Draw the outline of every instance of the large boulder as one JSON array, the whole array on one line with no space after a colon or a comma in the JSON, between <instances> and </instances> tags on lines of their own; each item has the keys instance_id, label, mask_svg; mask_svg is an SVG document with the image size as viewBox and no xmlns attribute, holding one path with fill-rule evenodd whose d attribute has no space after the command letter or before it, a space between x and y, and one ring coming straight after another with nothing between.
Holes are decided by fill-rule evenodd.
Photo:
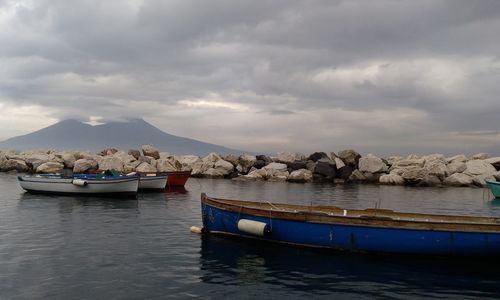
<instances>
[{"instance_id":1,"label":"large boulder","mask_svg":"<svg viewBox=\"0 0 500 300\"><path fill-rule=\"evenodd\" d=\"M382 159L370 154L369 154L365 157L361 157L359 160L359 168L358 168L361 172L380 173L385 172L388 170L388 166L382 161Z\"/></svg>"},{"instance_id":2,"label":"large boulder","mask_svg":"<svg viewBox=\"0 0 500 300\"><path fill-rule=\"evenodd\" d=\"M193 169L193 165L198 161L202 161L201 160L198 156L192 155L185 155L181 156L175 156L174 158L180 162L182 166L182 170L191 170Z\"/></svg>"},{"instance_id":3,"label":"large boulder","mask_svg":"<svg viewBox=\"0 0 500 300\"><path fill-rule=\"evenodd\" d=\"M157 160L156 163L156 167L159 173L160 172L166 172L179 171L183 168L182 164L173 157L168 157L170 158L162 158Z\"/></svg>"},{"instance_id":4,"label":"large boulder","mask_svg":"<svg viewBox=\"0 0 500 300\"><path fill-rule=\"evenodd\" d=\"M119 151L115 153L114 152L113 156L121 160L124 164L129 163L137 160L136 159L133 155L128 154L123 151Z\"/></svg>"},{"instance_id":5,"label":"large boulder","mask_svg":"<svg viewBox=\"0 0 500 300\"><path fill-rule=\"evenodd\" d=\"M234 171L234 165L231 163L222 159L220 159L214 164L214 168L219 170L222 171L223 175L228 175Z\"/></svg>"},{"instance_id":6,"label":"large boulder","mask_svg":"<svg viewBox=\"0 0 500 300\"><path fill-rule=\"evenodd\" d=\"M195 177L198 177L203 176L203 175L206 171L214 166L215 165L211 162L206 162L201 159L198 159L193 165L192 163L192 168L191 175Z\"/></svg>"},{"instance_id":7,"label":"large boulder","mask_svg":"<svg viewBox=\"0 0 500 300\"><path fill-rule=\"evenodd\" d=\"M392 185L403 185L405 181L400 175L394 174L390 173L392 174L385 174L380 176L379 181L381 184Z\"/></svg>"},{"instance_id":8,"label":"large boulder","mask_svg":"<svg viewBox=\"0 0 500 300\"><path fill-rule=\"evenodd\" d=\"M99 155L104 156L113 155L119 151L118 149L114 148L106 148L99 152Z\"/></svg>"},{"instance_id":9,"label":"large boulder","mask_svg":"<svg viewBox=\"0 0 500 300\"><path fill-rule=\"evenodd\" d=\"M264 168L260 169L254 169L252 170L246 175L239 176L238 178L235 178L235 180L257 180L278 181L285 181L287 180L289 175L288 171L280 171L279 169L271 168L267 169Z\"/></svg>"},{"instance_id":10,"label":"large boulder","mask_svg":"<svg viewBox=\"0 0 500 300\"><path fill-rule=\"evenodd\" d=\"M451 157L446 158L446 160L449 164L450 163L454 161L463 162L465 163L468 159L467 158L464 154L458 154L460 155L456 155Z\"/></svg>"},{"instance_id":11,"label":"large boulder","mask_svg":"<svg viewBox=\"0 0 500 300\"><path fill-rule=\"evenodd\" d=\"M359 182L363 182L368 180L366 176L361 172L357 169L354 169L350 175L348 179L350 180L348 181Z\"/></svg>"},{"instance_id":12,"label":"large boulder","mask_svg":"<svg viewBox=\"0 0 500 300\"><path fill-rule=\"evenodd\" d=\"M316 164L314 168L313 174L316 175L315 178L317 180L329 180L335 178L336 174L336 169L335 162L329 159L321 159L316 162Z\"/></svg>"},{"instance_id":13,"label":"large boulder","mask_svg":"<svg viewBox=\"0 0 500 300\"><path fill-rule=\"evenodd\" d=\"M313 154L309 155L309 157L307 159L315 162L321 159L330 159L326 153L324 152L314 152Z\"/></svg>"},{"instance_id":14,"label":"large boulder","mask_svg":"<svg viewBox=\"0 0 500 300\"><path fill-rule=\"evenodd\" d=\"M49 174L54 173L60 173L62 172L64 168L64 164L63 163L55 162L47 162L42 164L36 168L36 172L39 173Z\"/></svg>"},{"instance_id":15,"label":"large boulder","mask_svg":"<svg viewBox=\"0 0 500 300\"><path fill-rule=\"evenodd\" d=\"M308 161L295 161L287 164L289 170L293 171L303 169L308 169L307 166Z\"/></svg>"},{"instance_id":16,"label":"large boulder","mask_svg":"<svg viewBox=\"0 0 500 300\"><path fill-rule=\"evenodd\" d=\"M160 159L160 157L159 150L152 145L148 144L149 145L142 145L142 147L141 148L144 155L144 156L148 156L152 157L156 159Z\"/></svg>"},{"instance_id":17,"label":"large boulder","mask_svg":"<svg viewBox=\"0 0 500 300\"><path fill-rule=\"evenodd\" d=\"M202 174L204 177L213 178L221 178L228 174L225 170L211 167Z\"/></svg>"},{"instance_id":18,"label":"large boulder","mask_svg":"<svg viewBox=\"0 0 500 300\"><path fill-rule=\"evenodd\" d=\"M297 182L301 183L306 182L311 182L313 178L313 176L312 172L306 169L298 169L300 170L296 170L290 173L288 177L288 181L293 182Z\"/></svg>"},{"instance_id":19,"label":"large boulder","mask_svg":"<svg viewBox=\"0 0 500 300\"><path fill-rule=\"evenodd\" d=\"M413 156L409 156L408 158L399 160L394 162L391 167L391 169L398 168L417 167L418 167L422 168L425 164L425 160L420 158L416 158Z\"/></svg>"},{"instance_id":20,"label":"large boulder","mask_svg":"<svg viewBox=\"0 0 500 300\"><path fill-rule=\"evenodd\" d=\"M355 151L351 149L346 149L348 150L343 150L339 152L337 156L344 162L344 164L356 167L358 166L359 160L361 157L361 155Z\"/></svg>"},{"instance_id":21,"label":"large boulder","mask_svg":"<svg viewBox=\"0 0 500 300\"><path fill-rule=\"evenodd\" d=\"M424 169L426 170L428 175L430 175L435 176L441 180L443 180L448 176L449 172L448 168L444 162L444 156L441 161L441 159L437 159L427 160L426 161L424 165ZM435 183L435 179L429 177L429 184L431 184Z\"/></svg>"},{"instance_id":22,"label":"large boulder","mask_svg":"<svg viewBox=\"0 0 500 300\"><path fill-rule=\"evenodd\" d=\"M427 175L427 171L422 167L416 166L412 166L410 167L404 168L402 173L401 176L405 181L406 184L408 184L412 185L420 183L426 176Z\"/></svg>"},{"instance_id":23,"label":"large boulder","mask_svg":"<svg viewBox=\"0 0 500 300\"><path fill-rule=\"evenodd\" d=\"M263 168L263 169L268 170L272 170L284 172L287 171L287 167L288 168L286 164L273 162L268 165L264 167Z\"/></svg>"},{"instance_id":24,"label":"large boulder","mask_svg":"<svg viewBox=\"0 0 500 300\"><path fill-rule=\"evenodd\" d=\"M466 169L463 173L470 175L482 175L487 174L492 175L497 172L496 171L496 170L493 166L493 165L483 160L471 160L467 162L466 163Z\"/></svg>"},{"instance_id":25,"label":"large boulder","mask_svg":"<svg viewBox=\"0 0 500 300\"><path fill-rule=\"evenodd\" d=\"M116 157L112 156L106 156L101 159L100 159L98 163L99 163L98 169L102 171L113 169L119 172L123 172L124 170L124 162L120 159Z\"/></svg>"},{"instance_id":26,"label":"large boulder","mask_svg":"<svg viewBox=\"0 0 500 300\"><path fill-rule=\"evenodd\" d=\"M216 153L211 153L201 159L205 162L209 162L213 163L217 162L217 161L222 159L221 156Z\"/></svg>"},{"instance_id":27,"label":"large boulder","mask_svg":"<svg viewBox=\"0 0 500 300\"><path fill-rule=\"evenodd\" d=\"M500 157L494 157L486 159L485 158L485 162L492 164L495 168L496 170L500 170Z\"/></svg>"},{"instance_id":28,"label":"large boulder","mask_svg":"<svg viewBox=\"0 0 500 300\"><path fill-rule=\"evenodd\" d=\"M126 174L138 171L136 169L140 164L145 163L138 160L128 163L125 163L124 166L124 170L122 171ZM148 163L147 163L148 165L150 164Z\"/></svg>"},{"instance_id":29,"label":"large boulder","mask_svg":"<svg viewBox=\"0 0 500 300\"><path fill-rule=\"evenodd\" d=\"M76 174L80 173L84 173L90 170L96 170L98 166L98 165L97 161L90 159L79 159L75 161L73 169L73 173L77 173Z\"/></svg>"},{"instance_id":30,"label":"large boulder","mask_svg":"<svg viewBox=\"0 0 500 300\"><path fill-rule=\"evenodd\" d=\"M136 172L143 173L156 173L158 169L145 162L141 162L136 168Z\"/></svg>"},{"instance_id":31,"label":"large boulder","mask_svg":"<svg viewBox=\"0 0 500 300\"><path fill-rule=\"evenodd\" d=\"M454 173L446 178L443 182L445 184L451 186L471 186L473 183L473 177L463 173Z\"/></svg>"},{"instance_id":32,"label":"large boulder","mask_svg":"<svg viewBox=\"0 0 500 300\"><path fill-rule=\"evenodd\" d=\"M306 159L305 155L301 154L302 153L283 152L278 152L277 155L276 161L282 163L289 163L295 161L305 160Z\"/></svg>"},{"instance_id":33,"label":"large boulder","mask_svg":"<svg viewBox=\"0 0 500 300\"><path fill-rule=\"evenodd\" d=\"M137 160L141 156L141 152L139 150L135 149L129 149L127 153L127 154L132 156Z\"/></svg>"},{"instance_id":34,"label":"large boulder","mask_svg":"<svg viewBox=\"0 0 500 300\"><path fill-rule=\"evenodd\" d=\"M473 160L484 160L490 158L489 154L485 153L476 153L478 154L474 154L472 157Z\"/></svg>"},{"instance_id":35,"label":"large boulder","mask_svg":"<svg viewBox=\"0 0 500 300\"><path fill-rule=\"evenodd\" d=\"M60 157L63 161L64 166L69 169L73 169L74 165L74 164L76 160L75 156L73 152L63 151L65 152L58 153L56 156Z\"/></svg>"},{"instance_id":36,"label":"large boulder","mask_svg":"<svg viewBox=\"0 0 500 300\"><path fill-rule=\"evenodd\" d=\"M226 161L230 162L235 167L237 166L239 162L239 158L236 156L232 154L225 156L222 158Z\"/></svg>"},{"instance_id":37,"label":"large boulder","mask_svg":"<svg viewBox=\"0 0 500 300\"><path fill-rule=\"evenodd\" d=\"M240 156L238 160L238 164L236 168L238 171L239 172L245 174L249 172L249 171L257 161L256 156L245 154L244 154Z\"/></svg>"},{"instance_id":38,"label":"large boulder","mask_svg":"<svg viewBox=\"0 0 500 300\"><path fill-rule=\"evenodd\" d=\"M452 160L447 166L449 175L456 173L461 173L465 171L467 167L466 168L466 163L460 160Z\"/></svg>"},{"instance_id":39,"label":"large boulder","mask_svg":"<svg viewBox=\"0 0 500 300\"><path fill-rule=\"evenodd\" d=\"M12 171L23 172L27 172L31 169L29 167L24 160L16 159L9 159L5 161L4 162L0 167L0 171L5 171L3 172Z\"/></svg>"}]
</instances>

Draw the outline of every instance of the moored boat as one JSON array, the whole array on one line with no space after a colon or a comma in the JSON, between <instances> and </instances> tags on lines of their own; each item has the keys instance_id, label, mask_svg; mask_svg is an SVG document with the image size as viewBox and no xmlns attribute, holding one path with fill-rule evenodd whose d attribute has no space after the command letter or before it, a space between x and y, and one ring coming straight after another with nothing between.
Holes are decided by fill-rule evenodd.
<instances>
[{"instance_id":1,"label":"moored boat","mask_svg":"<svg viewBox=\"0 0 500 300\"><path fill-rule=\"evenodd\" d=\"M486 180L487 185L491 192L495 198L500 198L500 182L494 181Z\"/></svg>"},{"instance_id":2,"label":"moored boat","mask_svg":"<svg viewBox=\"0 0 500 300\"><path fill-rule=\"evenodd\" d=\"M500 256L500 218L468 216L428 214L395 212L391 210L377 209L354 210L344 209L334 206L309 206L212 198L202 193L201 201L204 232L212 234L249 238L294 245L363 252L412 254L450 256Z\"/></svg>"},{"instance_id":3,"label":"moored boat","mask_svg":"<svg viewBox=\"0 0 500 300\"><path fill-rule=\"evenodd\" d=\"M165 175L147 174L143 175L141 174L139 178L139 187L138 185L139 190L150 191L162 191L165 189L167 182L168 178L169 177Z\"/></svg>"},{"instance_id":4,"label":"moored boat","mask_svg":"<svg viewBox=\"0 0 500 300\"><path fill-rule=\"evenodd\" d=\"M173 171L171 172L163 172L159 174L162 175L166 175L168 176L167 183L166 187L177 187L184 186L189 178L191 174L191 171Z\"/></svg>"},{"instance_id":5,"label":"moored boat","mask_svg":"<svg viewBox=\"0 0 500 300\"><path fill-rule=\"evenodd\" d=\"M34 193L57 194L82 195L124 196L135 196L137 192L139 180L139 176L101 176L81 174L69 177L64 177L60 175L32 175L18 176L18 180L21 187L26 191Z\"/></svg>"}]
</instances>

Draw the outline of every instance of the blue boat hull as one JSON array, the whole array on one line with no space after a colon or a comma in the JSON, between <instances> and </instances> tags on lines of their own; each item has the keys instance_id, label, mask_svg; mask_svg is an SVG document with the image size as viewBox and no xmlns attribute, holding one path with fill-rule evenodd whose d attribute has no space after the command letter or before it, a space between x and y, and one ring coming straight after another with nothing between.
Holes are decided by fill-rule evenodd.
<instances>
[{"instance_id":1,"label":"blue boat hull","mask_svg":"<svg viewBox=\"0 0 500 300\"><path fill-rule=\"evenodd\" d=\"M477 256L481 255L500 256L500 233L447 231L375 227L339 224L330 224L307 222L257 216L232 212L208 205L202 204L204 230L209 233L228 235L296 245L362 252L413 254L453 256ZM237 224L240 219L252 220L265 223L270 226L271 232L265 236L258 236L239 231Z\"/></svg>"}]
</instances>

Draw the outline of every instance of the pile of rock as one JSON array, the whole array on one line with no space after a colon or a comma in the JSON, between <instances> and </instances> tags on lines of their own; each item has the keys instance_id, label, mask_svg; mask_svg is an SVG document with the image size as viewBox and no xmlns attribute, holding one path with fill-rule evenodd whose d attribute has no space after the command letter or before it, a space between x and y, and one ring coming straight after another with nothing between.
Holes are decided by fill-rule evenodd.
<instances>
[{"instance_id":1,"label":"pile of rock","mask_svg":"<svg viewBox=\"0 0 500 300\"><path fill-rule=\"evenodd\" d=\"M191 170L185 168L175 157L165 152L160 152L151 145L142 145L142 152L138 150L132 149L127 152L122 151L113 148L105 149L97 154L88 152L76 151L36 150L18 153L14 151L0 152L0 171L5 172L12 171L34 173L62 173L66 172L71 173L90 173L103 170L112 169L125 173L136 172L163 172Z\"/></svg>"},{"instance_id":2,"label":"pile of rock","mask_svg":"<svg viewBox=\"0 0 500 300\"><path fill-rule=\"evenodd\" d=\"M443 185L456 186L484 186L486 179L500 179L500 157L490 157L486 154L482 153L467 158L464 154L446 158L442 153L423 156L411 155L407 157L392 156L384 159L371 154L363 156L351 149L345 150L335 153L316 152L308 156L299 153L281 152L275 157L245 154L238 156L231 155L223 156L213 153L203 157L191 155L174 156L158 150L151 145L143 145L141 151L133 149L126 152L113 148L105 149L96 154L87 152L42 150L17 153L13 151L0 152L0 171L9 171L41 173L60 173L66 171L77 173L84 173L110 169L115 169L123 173L136 172L162 172L191 170L192 177L229 178L243 181L254 180L301 182L324 182L335 183L352 182L400 185L435 186Z\"/></svg>"}]
</instances>

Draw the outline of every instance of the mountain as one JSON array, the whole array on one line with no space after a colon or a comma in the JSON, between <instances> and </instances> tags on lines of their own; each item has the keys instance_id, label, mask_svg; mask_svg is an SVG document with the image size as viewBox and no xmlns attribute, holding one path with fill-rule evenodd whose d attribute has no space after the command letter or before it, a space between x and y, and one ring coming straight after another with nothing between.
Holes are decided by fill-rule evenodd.
<instances>
[{"instance_id":1,"label":"mountain","mask_svg":"<svg viewBox=\"0 0 500 300\"><path fill-rule=\"evenodd\" d=\"M145 144L152 144L160 150L175 154L192 154L202 156L214 151L219 154L239 154L245 152L243 151L229 148L192 139L177 136L166 133L141 119L133 119L127 122L110 122L105 124L93 126L73 119L67 119L50 126L28 134L11 138L4 141L0 142L0 149L14 149L19 150L40 149L83 150L98 151L103 149L112 147L125 150L130 149L136 149Z\"/></svg>"}]
</instances>

